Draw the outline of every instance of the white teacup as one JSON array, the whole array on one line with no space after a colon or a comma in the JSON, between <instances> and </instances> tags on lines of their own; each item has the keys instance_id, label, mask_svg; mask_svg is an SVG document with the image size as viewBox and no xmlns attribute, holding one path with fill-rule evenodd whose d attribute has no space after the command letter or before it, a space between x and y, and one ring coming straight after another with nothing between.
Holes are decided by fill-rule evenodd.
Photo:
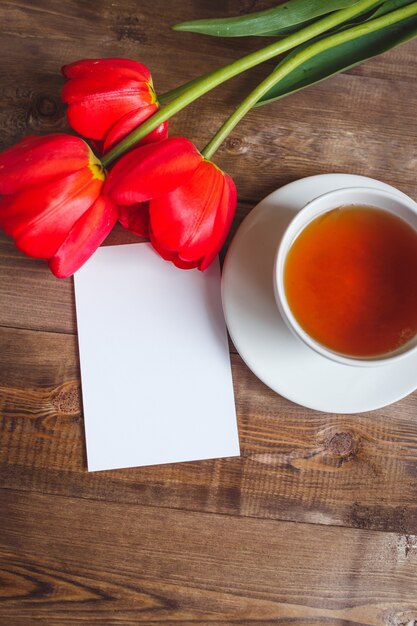
<instances>
[{"instance_id":1,"label":"white teacup","mask_svg":"<svg viewBox=\"0 0 417 626\"><path fill-rule=\"evenodd\" d=\"M395 351L376 357L354 357L343 355L324 346L309 335L302 327L293 314L290 307L286 296L284 284L284 267L288 252L297 237L309 223L319 216L338 207L349 205L366 205L376 207L390 212L403 219L417 231L417 203L403 194L399 195L378 189L363 187L353 187L333 191L324 194L311 201L296 215L287 228L280 243L275 259L273 277L274 291L277 304L283 318L289 328L301 341L321 355L332 360L346 365L357 366L373 366L386 364L405 357L412 353L417 352L417 335Z\"/></svg>"}]
</instances>

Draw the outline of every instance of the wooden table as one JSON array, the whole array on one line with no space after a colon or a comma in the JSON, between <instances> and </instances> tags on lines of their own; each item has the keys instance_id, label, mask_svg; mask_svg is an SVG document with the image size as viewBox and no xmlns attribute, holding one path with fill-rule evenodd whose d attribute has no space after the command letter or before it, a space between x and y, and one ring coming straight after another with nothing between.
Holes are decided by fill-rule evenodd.
<instances>
[{"instance_id":1,"label":"wooden table","mask_svg":"<svg viewBox=\"0 0 417 626\"><path fill-rule=\"evenodd\" d=\"M57 281L40 261L25 258L3 234L0 241L1 328L0 551L0 625L27 626L173 624L316 626L415 626L417 622L417 393L380 411L348 416L304 410L272 392L249 371L232 346L231 352L242 456L238 458L87 474L72 280ZM168 25L181 20L272 7L272 0L186 1L173 4L162 0L19 0L0 3L0 135L3 148L25 135L67 130L64 109L60 102L60 65L82 57L123 56L139 59L152 68L157 89L164 91L260 46L259 40L224 40L171 32ZM247 116L219 151L216 161L236 179L240 199L234 230L258 200L281 185L307 175L333 171L364 174L389 182L417 199L417 44L416 40L333 79ZM271 69L271 63L212 92L178 116L172 124L173 132L186 134L202 148L236 101ZM135 240L117 227L107 243Z\"/></svg>"}]
</instances>

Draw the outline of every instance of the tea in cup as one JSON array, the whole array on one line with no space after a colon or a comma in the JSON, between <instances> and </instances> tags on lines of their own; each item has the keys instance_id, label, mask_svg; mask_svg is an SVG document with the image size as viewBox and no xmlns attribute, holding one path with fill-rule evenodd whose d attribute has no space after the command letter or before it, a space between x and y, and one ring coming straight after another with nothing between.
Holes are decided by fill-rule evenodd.
<instances>
[{"instance_id":1,"label":"tea in cup","mask_svg":"<svg viewBox=\"0 0 417 626\"><path fill-rule=\"evenodd\" d=\"M316 198L300 211L288 227L278 249L274 269L274 286L277 303L287 325L307 345L328 358L348 365L378 365L400 358L417 349L417 203L405 196L371 188L358 187L333 191Z\"/></svg>"}]
</instances>

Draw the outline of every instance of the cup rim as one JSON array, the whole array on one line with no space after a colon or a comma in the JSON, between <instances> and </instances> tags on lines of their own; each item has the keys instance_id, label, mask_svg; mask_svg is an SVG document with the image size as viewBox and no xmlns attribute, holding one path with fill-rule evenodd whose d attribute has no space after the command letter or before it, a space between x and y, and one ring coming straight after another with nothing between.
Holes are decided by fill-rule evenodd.
<instances>
[{"instance_id":1,"label":"cup rim","mask_svg":"<svg viewBox=\"0 0 417 626\"><path fill-rule=\"evenodd\" d=\"M408 212L417 216L417 203L411 198L400 192L398 194L373 187L356 187L343 188L327 192L318 196L311 200L296 214L287 227L279 243L275 256L273 268L273 284L276 303L284 321L291 332L306 345L317 353L331 360L345 365L369 367L390 364L403 359L417 352L417 334L408 342L397 350L381 356L369 357L355 357L342 354L328 348L311 337L303 328L297 320L291 310L285 293L284 282L284 265L289 250L295 240L306 227L317 217L342 206L354 204L362 204L376 207L398 215L395 211L384 208L364 198L353 200L348 196L372 194L402 205ZM335 204L331 207L315 212L316 207L331 198L335 198ZM343 202L337 203L337 197L343 198Z\"/></svg>"}]
</instances>

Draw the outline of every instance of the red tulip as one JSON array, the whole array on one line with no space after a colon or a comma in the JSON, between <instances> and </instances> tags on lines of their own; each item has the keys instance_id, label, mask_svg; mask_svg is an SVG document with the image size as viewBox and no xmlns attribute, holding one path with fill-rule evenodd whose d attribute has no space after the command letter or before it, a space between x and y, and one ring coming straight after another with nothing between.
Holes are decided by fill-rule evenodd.
<instances>
[{"instance_id":1,"label":"red tulip","mask_svg":"<svg viewBox=\"0 0 417 626\"><path fill-rule=\"evenodd\" d=\"M211 162L204 159L191 142L184 138L173 138L135 150L121 159L113 169L106 184L107 191L120 207L122 225L141 235L149 234L152 244L162 257L173 262L176 266L185 269L197 267L202 270L207 268L220 251L232 223L236 205L236 189L232 179Z\"/></svg>"},{"instance_id":2,"label":"red tulip","mask_svg":"<svg viewBox=\"0 0 417 626\"><path fill-rule=\"evenodd\" d=\"M62 134L56 134L43 137L30 136L0 154L0 227L15 240L17 247L29 256L47 259L52 272L57 276L63 278L72 274L86 261L105 238L117 220L118 211L114 202L102 192L105 176L101 163L82 139Z\"/></svg>"},{"instance_id":3,"label":"red tulip","mask_svg":"<svg viewBox=\"0 0 417 626\"><path fill-rule=\"evenodd\" d=\"M236 190L233 180L210 161L202 160L192 177L171 192L150 202L150 238L153 245L163 258L170 260L178 267L186 269L197 267L202 271L208 267L220 251L228 233L234 216L236 205Z\"/></svg>"},{"instance_id":4,"label":"red tulip","mask_svg":"<svg viewBox=\"0 0 417 626\"><path fill-rule=\"evenodd\" d=\"M80 134L99 142L104 153L120 141L130 132L156 112L159 108L150 73L145 65L132 60L117 58L107 59L88 59L75 62L63 67L62 72L68 80L62 91L62 100L68 104L67 117L72 128ZM164 122L140 141L141 144L158 141L167 137L168 122Z\"/></svg>"}]
</instances>

